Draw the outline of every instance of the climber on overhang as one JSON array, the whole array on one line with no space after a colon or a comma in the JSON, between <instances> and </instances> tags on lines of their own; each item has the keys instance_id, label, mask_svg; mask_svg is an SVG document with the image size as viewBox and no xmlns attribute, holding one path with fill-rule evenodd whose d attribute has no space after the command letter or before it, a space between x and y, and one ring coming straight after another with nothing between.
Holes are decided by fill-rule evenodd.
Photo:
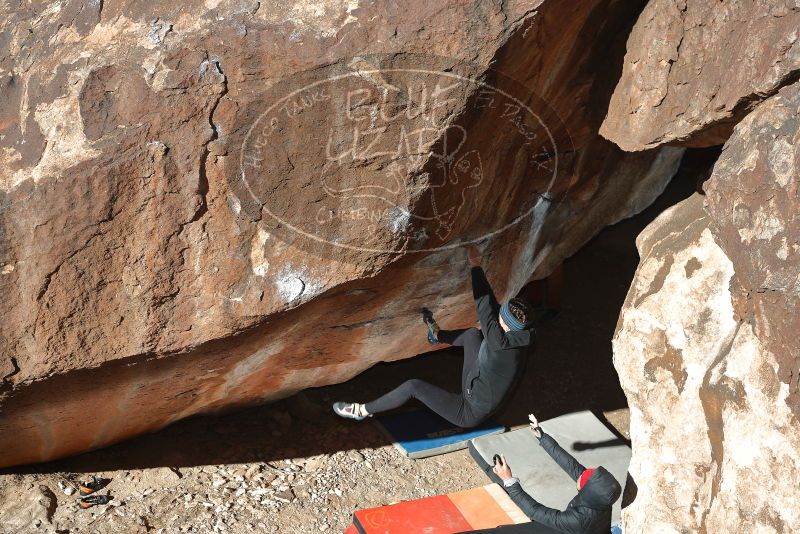
<instances>
[{"instance_id":1,"label":"climber on overhang","mask_svg":"<svg viewBox=\"0 0 800 534\"><path fill-rule=\"evenodd\" d=\"M518 479L514 476L504 457L500 457L494 467L487 468L487 472L497 483L501 484L515 503L533 522L520 524L509 527L500 527L473 532L488 534L523 534L541 532L536 524L542 524L564 534L607 534L611 531L612 507L622 492L621 486L615 478L602 466L587 469L568 453L550 436L544 433L534 416L530 415L530 429L540 445L563 470L575 481L578 493L569 503L564 511L557 510L544 506L523 490Z\"/></svg>"},{"instance_id":2,"label":"climber on overhang","mask_svg":"<svg viewBox=\"0 0 800 534\"><path fill-rule=\"evenodd\" d=\"M464 360L462 374L462 391L458 393L449 392L421 380L411 379L378 399L365 404L338 402L333 404L334 413L345 418L361 420L376 414L397 408L416 398L434 412L455 425L466 428L477 426L495 413L508 397L521 376L533 337L530 306L523 299L513 298L500 307L481 267L478 249L473 245L466 249L471 271L473 294L481 329L471 328L460 330L440 330L429 311L423 309L423 319L428 327L428 341L432 344L443 343L464 348Z\"/></svg>"}]
</instances>

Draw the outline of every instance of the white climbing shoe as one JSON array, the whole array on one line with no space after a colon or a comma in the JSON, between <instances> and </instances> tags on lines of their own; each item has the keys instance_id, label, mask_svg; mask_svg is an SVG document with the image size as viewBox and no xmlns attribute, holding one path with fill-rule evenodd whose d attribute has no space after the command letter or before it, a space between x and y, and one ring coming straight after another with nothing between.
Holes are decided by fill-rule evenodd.
<instances>
[{"instance_id":1,"label":"white climbing shoe","mask_svg":"<svg viewBox=\"0 0 800 534\"><path fill-rule=\"evenodd\" d=\"M367 414L363 404L339 402L335 402L332 407L334 412L341 417L360 421L365 419L370 416Z\"/></svg>"}]
</instances>

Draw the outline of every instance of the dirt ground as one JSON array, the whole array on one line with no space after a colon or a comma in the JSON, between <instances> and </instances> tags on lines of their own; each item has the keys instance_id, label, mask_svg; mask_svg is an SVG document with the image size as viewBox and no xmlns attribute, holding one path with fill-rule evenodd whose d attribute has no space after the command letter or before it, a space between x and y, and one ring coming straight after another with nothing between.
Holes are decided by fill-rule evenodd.
<instances>
[{"instance_id":1,"label":"dirt ground","mask_svg":"<svg viewBox=\"0 0 800 534\"><path fill-rule=\"evenodd\" d=\"M279 532L284 533L343 532L356 509L485 485L488 481L465 450L423 460L409 460L397 452L373 423L344 421L331 414L330 403L336 400L368 400L414 376L457 391L460 374L460 352L446 350L395 363L378 365L347 383L310 390L283 401L226 414L188 418L161 431L104 449L53 463L0 470L0 532L117 533ZM524 425L529 411L544 419L578 410L592 409L623 437L628 438L628 410L612 364L611 341L620 309L638 261L634 238L657 214L692 193L697 176L703 172L707 157L700 151L687 157L677 177L656 203L639 216L607 229L564 264L565 280L562 311L556 318L539 328L536 351L528 363L525 378L499 420L509 426ZM80 511L75 494L67 495L71 485L94 475L113 479L103 493L113 496L111 504Z\"/></svg>"}]
</instances>

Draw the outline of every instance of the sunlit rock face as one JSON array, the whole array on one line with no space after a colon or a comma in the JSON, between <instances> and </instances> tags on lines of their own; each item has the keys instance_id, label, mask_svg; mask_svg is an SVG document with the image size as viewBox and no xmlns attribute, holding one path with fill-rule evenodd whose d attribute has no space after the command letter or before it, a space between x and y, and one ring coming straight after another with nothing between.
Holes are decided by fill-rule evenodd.
<instances>
[{"instance_id":1,"label":"sunlit rock face","mask_svg":"<svg viewBox=\"0 0 800 534\"><path fill-rule=\"evenodd\" d=\"M614 339L614 361L630 405L633 454L631 473L638 486L637 499L622 513L626 530L637 532L792 532L800 529L800 514L796 505L800 498L800 405L798 394L798 298L800 291L798 188L800 184L799 132L800 84L793 84L762 103L736 127L705 186L706 196L695 196L662 214L636 240L642 258L622 311Z\"/></svg>"},{"instance_id":2,"label":"sunlit rock face","mask_svg":"<svg viewBox=\"0 0 800 534\"><path fill-rule=\"evenodd\" d=\"M624 306L614 339L615 364L631 407L631 435L634 453L630 472L638 488L636 500L622 512L626 530L653 532L788 532L800 528L800 515L795 504L800 496L800 425L788 406L789 387L778 378L779 358L757 337L752 321L744 321L736 315L731 287L735 277L734 266L709 230L709 218L704 212L699 194L664 213L640 235L637 242L642 259Z\"/></svg>"},{"instance_id":3,"label":"sunlit rock face","mask_svg":"<svg viewBox=\"0 0 800 534\"><path fill-rule=\"evenodd\" d=\"M795 2L719 2L650 0L628 38L622 75L612 97L600 134L627 151L669 145L696 146L725 145L704 188L705 196L691 199L660 216L637 240L642 259L620 317L614 340L615 364L630 404L633 447L632 474L639 487L638 497L623 515L626 530L637 532L783 532L799 530L798 485L800 393L800 361L798 297L800 286L798 195L798 126L800 59L800 6Z\"/></svg>"},{"instance_id":4,"label":"sunlit rock face","mask_svg":"<svg viewBox=\"0 0 800 534\"><path fill-rule=\"evenodd\" d=\"M628 155L597 135L621 62L625 38L641 5L596 0L576 2L296 2L285 5L226 0L213 2L63 2L41 7L4 6L0 29L0 285L4 301L0 332L0 465L42 461L106 445L196 413L278 398L304 388L343 381L379 361L409 357L430 349L420 328L419 309L427 305L450 327L474 322L462 245L479 239L499 298L511 296L530 278L544 276L605 226L645 208L662 190L678 166L682 149L666 148Z\"/></svg>"},{"instance_id":5,"label":"sunlit rock face","mask_svg":"<svg viewBox=\"0 0 800 534\"><path fill-rule=\"evenodd\" d=\"M650 0L638 19L628 39L623 72L610 104L600 133L626 150L641 150L669 143L687 146L710 146L724 143L739 120L782 86L797 80L800 75L800 7L795 1L760 0L745 2L711 2L704 0Z\"/></svg>"},{"instance_id":6,"label":"sunlit rock face","mask_svg":"<svg viewBox=\"0 0 800 534\"><path fill-rule=\"evenodd\" d=\"M800 331L800 191L800 82L784 88L762 104L739 124L724 150L705 189L707 193L706 208L720 245L732 261L736 271L735 306L737 316L752 323L756 335L776 357L779 364L778 376L789 388L788 403L796 417L800 417L800 338L795 333Z\"/></svg>"}]
</instances>

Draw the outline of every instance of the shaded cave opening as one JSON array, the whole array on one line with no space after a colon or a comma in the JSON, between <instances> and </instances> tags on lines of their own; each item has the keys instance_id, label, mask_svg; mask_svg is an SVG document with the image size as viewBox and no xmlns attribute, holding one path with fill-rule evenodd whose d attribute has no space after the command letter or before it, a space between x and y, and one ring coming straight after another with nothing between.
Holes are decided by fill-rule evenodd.
<instances>
[{"instance_id":1,"label":"shaded cave opening","mask_svg":"<svg viewBox=\"0 0 800 534\"><path fill-rule=\"evenodd\" d=\"M635 238L661 213L697 192L702 192L702 187L721 151L721 146L687 149L678 170L665 189L651 205L637 215L605 228L562 264L559 315L537 327L536 345L528 360L524 376L511 397L496 417L500 423L512 428L527 424L529 413L534 413L542 420L581 410L591 410L624 440L628 437L628 405L613 363L612 341L619 315L639 262ZM411 378L418 378L452 391L460 389L461 348L447 348L410 359L379 364L346 383L317 390L323 405L332 400L358 400L375 398ZM536 281L523 288L521 294L537 294L542 281Z\"/></svg>"},{"instance_id":2,"label":"shaded cave opening","mask_svg":"<svg viewBox=\"0 0 800 534\"><path fill-rule=\"evenodd\" d=\"M639 263L636 238L650 223L665 211L696 193L702 193L702 185L707 179L722 149L722 145L703 148L688 148L675 175L652 204L638 214L605 228L563 264L561 276L560 314L537 329L537 344L522 382L501 416L501 421L511 426L527 424L527 413L535 410L540 420L582 410L591 410L620 437L627 440L629 424L628 405L613 363L612 342L621 310Z\"/></svg>"},{"instance_id":3,"label":"shaded cave opening","mask_svg":"<svg viewBox=\"0 0 800 534\"><path fill-rule=\"evenodd\" d=\"M678 170L662 194L650 206L637 215L604 229L564 263L559 315L537 328L537 341L520 384L496 419L510 428L527 424L527 413L534 413L542 420L581 410L593 410L622 440L628 440L628 404L613 365L612 340L618 318L639 261L635 241L641 230L667 209L699 191L721 151L721 146L687 149ZM329 405L336 400L366 400L375 398L411 378L418 378L450 390L459 391L461 372L461 348L448 348L399 361L378 364L344 383L306 390L280 401L223 413L193 416L177 422L157 432L140 436L113 446L46 463L2 469L5 474L44 473L92 473L102 471L167 467L172 468L254 462L269 462L389 445L389 439L372 424L343 421L333 414ZM420 336L426 332L420 320Z\"/></svg>"}]
</instances>

